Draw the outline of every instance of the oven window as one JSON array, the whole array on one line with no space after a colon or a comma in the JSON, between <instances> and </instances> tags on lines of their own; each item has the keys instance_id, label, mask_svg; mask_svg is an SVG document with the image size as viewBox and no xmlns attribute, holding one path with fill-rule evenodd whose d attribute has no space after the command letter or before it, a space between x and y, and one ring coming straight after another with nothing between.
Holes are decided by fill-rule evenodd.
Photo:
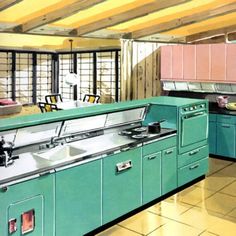
<instances>
[{"instance_id":1,"label":"oven window","mask_svg":"<svg viewBox=\"0 0 236 236\"><path fill-rule=\"evenodd\" d=\"M34 209L32 209L26 212L22 213L21 218L21 227L22 235L27 234L25 233L32 232L34 230L35 224L35 213Z\"/></svg>"},{"instance_id":2,"label":"oven window","mask_svg":"<svg viewBox=\"0 0 236 236\"><path fill-rule=\"evenodd\" d=\"M181 143L181 147L183 147L200 142L207 139L208 131L208 117L206 113L203 114L198 116L187 117L183 117L182 120L182 127L181 132L182 130Z\"/></svg>"}]
</instances>

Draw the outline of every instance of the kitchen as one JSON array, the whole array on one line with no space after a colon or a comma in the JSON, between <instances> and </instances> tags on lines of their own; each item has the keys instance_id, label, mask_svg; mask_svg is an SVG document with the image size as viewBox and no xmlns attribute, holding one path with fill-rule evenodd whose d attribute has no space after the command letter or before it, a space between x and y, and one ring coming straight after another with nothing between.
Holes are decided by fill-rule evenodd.
<instances>
[{"instance_id":1,"label":"kitchen","mask_svg":"<svg viewBox=\"0 0 236 236\"><path fill-rule=\"evenodd\" d=\"M175 37L160 36L156 30L156 36L144 38L144 30L132 30L130 38L122 32L122 25L115 27L119 20L109 23L98 14L99 24L84 23L84 27L75 28L76 24L72 22L100 11L123 16L122 22L132 18L129 11L145 23L145 18L140 17L147 9L150 16L160 12L171 14L179 11L179 16L186 15L183 19L187 21L205 9L212 9L215 16L232 11L235 2L209 1L201 3L194 1L171 1L159 3L129 0L118 4L113 1L86 1L82 3L75 1L68 2L56 0L50 3L37 3L38 9L43 9L46 17L43 24L39 12L32 14L35 10L29 7L32 1L22 0L5 6L0 13L0 17L9 23L2 23L0 63L1 67L1 99L13 100L22 105L21 112L1 117L0 123L1 143L1 170L0 179L3 219L0 223L1 235L64 235L68 233L72 235L96 234L105 235L167 235L177 231L179 235L231 235L235 228L235 142L234 99L235 84L233 59L236 55L231 28L226 39L217 44L213 37L198 44L193 43L186 45L181 33ZM86 93L100 94L101 104L80 108L56 111L41 115L36 103L43 101L45 94L62 93L63 100L72 100L76 96L80 101ZM77 87L65 80L67 74L72 72L79 76ZM191 17L180 11L194 8L195 12ZM149 37L152 33L153 27L149 24L144 27ZM73 20L71 6L81 12ZM196 223L195 217L200 217L203 222ZM58 18L57 14L63 16L59 22L54 24ZM108 31L95 31L109 26ZM74 50L70 42L69 38L73 38ZM226 233L222 225L227 225L228 229ZM189 23L189 27L193 30L195 25ZM85 33L87 29L97 33ZM55 9L49 8L50 4L54 4ZM135 12L140 7L142 13ZM11 40L15 35L19 40ZM26 23L30 18L31 24ZM19 16L13 13L17 11Z\"/></svg>"}]
</instances>

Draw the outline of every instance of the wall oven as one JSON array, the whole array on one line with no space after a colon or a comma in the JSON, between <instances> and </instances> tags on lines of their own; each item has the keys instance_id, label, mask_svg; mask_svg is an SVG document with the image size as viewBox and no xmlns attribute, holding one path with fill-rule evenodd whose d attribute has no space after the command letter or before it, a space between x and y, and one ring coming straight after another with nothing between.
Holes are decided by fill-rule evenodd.
<instances>
[{"instance_id":1,"label":"wall oven","mask_svg":"<svg viewBox=\"0 0 236 236\"><path fill-rule=\"evenodd\" d=\"M179 152L180 154L191 150L194 148L207 144L208 132L208 113L207 104L203 102L204 103L196 104L189 104L184 106L180 108L179 113L179 122L178 126L179 134Z\"/></svg>"}]
</instances>

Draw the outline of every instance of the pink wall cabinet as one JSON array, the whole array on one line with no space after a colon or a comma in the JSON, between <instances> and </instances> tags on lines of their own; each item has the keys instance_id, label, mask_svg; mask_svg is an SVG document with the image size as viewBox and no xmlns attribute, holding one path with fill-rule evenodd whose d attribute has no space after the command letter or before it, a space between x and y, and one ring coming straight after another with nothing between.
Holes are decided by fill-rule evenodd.
<instances>
[{"instance_id":1,"label":"pink wall cabinet","mask_svg":"<svg viewBox=\"0 0 236 236\"><path fill-rule=\"evenodd\" d=\"M210 79L213 81L225 81L226 79L226 44L211 44L210 49L211 47L211 68Z\"/></svg>"},{"instance_id":2,"label":"pink wall cabinet","mask_svg":"<svg viewBox=\"0 0 236 236\"><path fill-rule=\"evenodd\" d=\"M194 45L184 45L183 48L183 75L184 80L192 81L196 80L196 46Z\"/></svg>"},{"instance_id":3,"label":"pink wall cabinet","mask_svg":"<svg viewBox=\"0 0 236 236\"><path fill-rule=\"evenodd\" d=\"M227 82L236 82L236 44L227 44L226 47L226 78Z\"/></svg>"},{"instance_id":4,"label":"pink wall cabinet","mask_svg":"<svg viewBox=\"0 0 236 236\"><path fill-rule=\"evenodd\" d=\"M168 79L168 80L172 79L172 47L170 46L165 46L161 47L161 79Z\"/></svg>"},{"instance_id":5,"label":"pink wall cabinet","mask_svg":"<svg viewBox=\"0 0 236 236\"><path fill-rule=\"evenodd\" d=\"M175 45L173 46L172 47L172 76L173 80L182 80L183 78L183 45Z\"/></svg>"},{"instance_id":6,"label":"pink wall cabinet","mask_svg":"<svg viewBox=\"0 0 236 236\"><path fill-rule=\"evenodd\" d=\"M204 44L200 45L196 45L196 78L197 80L203 82L201 81L206 81L210 80L210 45L208 44Z\"/></svg>"}]
</instances>

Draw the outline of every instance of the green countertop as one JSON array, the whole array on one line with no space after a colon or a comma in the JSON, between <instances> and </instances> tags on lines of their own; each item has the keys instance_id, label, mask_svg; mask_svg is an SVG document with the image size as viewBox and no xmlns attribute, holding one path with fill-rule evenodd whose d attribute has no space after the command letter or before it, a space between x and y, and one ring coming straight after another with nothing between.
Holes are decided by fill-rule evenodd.
<instances>
[{"instance_id":1,"label":"green countertop","mask_svg":"<svg viewBox=\"0 0 236 236\"><path fill-rule=\"evenodd\" d=\"M36 114L18 117L1 119L0 122L0 131L4 131L13 129L26 127L36 125L71 119L83 117L92 116L105 113L109 113L118 111L140 107L144 106L148 104L160 104L174 106L179 106L186 105L192 103L199 102L199 99L179 98L173 97L162 96L158 97L153 97L141 100L136 100L116 103L99 105L80 108L71 109L54 112Z\"/></svg>"}]
</instances>

